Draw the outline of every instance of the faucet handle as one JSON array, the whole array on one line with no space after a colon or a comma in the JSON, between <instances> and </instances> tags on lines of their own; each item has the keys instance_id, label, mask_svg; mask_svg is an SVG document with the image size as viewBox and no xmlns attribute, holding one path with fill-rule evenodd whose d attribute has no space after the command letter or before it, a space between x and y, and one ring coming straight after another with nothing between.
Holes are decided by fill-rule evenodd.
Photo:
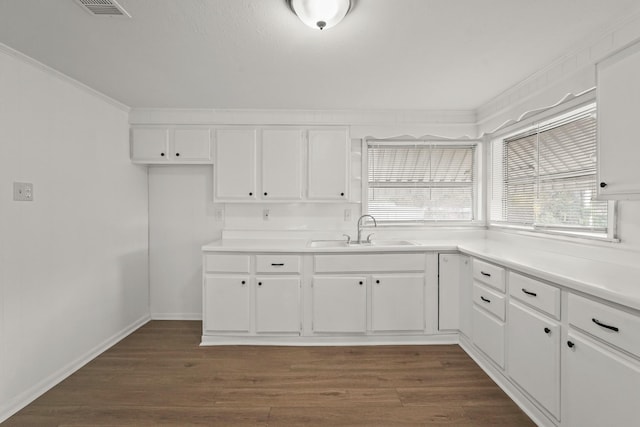
<instances>
[{"instance_id":1,"label":"faucet handle","mask_svg":"<svg viewBox=\"0 0 640 427\"><path fill-rule=\"evenodd\" d=\"M371 238L374 234L375 236L375 233L372 233L368 235L366 241L367 243L371 243Z\"/></svg>"},{"instance_id":2,"label":"faucet handle","mask_svg":"<svg viewBox=\"0 0 640 427\"><path fill-rule=\"evenodd\" d=\"M345 234L341 235L347 238L347 244L350 244L351 240L351 236L347 234Z\"/></svg>"}]
</instances>

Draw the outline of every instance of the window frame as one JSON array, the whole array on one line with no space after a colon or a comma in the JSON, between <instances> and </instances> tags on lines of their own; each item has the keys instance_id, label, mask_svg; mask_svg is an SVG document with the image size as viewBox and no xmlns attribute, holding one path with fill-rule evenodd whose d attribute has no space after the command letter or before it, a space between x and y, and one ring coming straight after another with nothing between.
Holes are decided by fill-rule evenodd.
<instances>
[{"instance_id":1,"label":"window frame","mask_svg":"<svg viewBox=\"0 0 640 427\"><path fill-rule=\"evenodd\" d=\"M370 144L397 146L415 145L474 146L474 156L473 160L475 175L472 185L472 220L434 220L414 221L400 220L396 221L378 220L378 227L412 228L416 229L423 228L442 227L455 228L486 227L483 191L484 164L483 145L481 139L464 139L423 138L399 137L390 139L364 138L362 142L361 167L361 193L362 213L369 213L369 151Z\"/></svg>"},{"instance_id":2,"label":"window frame","mask_svg":"<svg viewBox=\"0 0 640 427\"><path fill-rule=\"evenodd\" d=\"M598 111L594 92L590 91L582 95L566 102L554 106L542 111L538 110L535 114L529 116L516 124L506 126L486 139L488 147L487 160L487 182L486 215L488 228L509 231L521 232L537 236L545 236L560 238L566 238L571 240L582 239L612 242L621 242L617 236L617 203L613 200L607 200L607 234L591 232L583 229L576 229L570 226L565 227L536 224L529 225L505 222L496 220L493 216L495 200L494 195L495 172L494 167L496 163L493 159L495 155L504 156L504 148L496 152L496 146L503 147L505 140L524 134L537 128L541 125L548 125L554 122L559 122L563 119L572 115L577 111L595 103L595 114ZM505 202L502 196L503 189L499 188L497 196L501 203ZM596 133L596 151L598 142ZM504 186L504 175L501 180ZM503 157L500 164L504 164Z\"/></svg>"}]
</instances>

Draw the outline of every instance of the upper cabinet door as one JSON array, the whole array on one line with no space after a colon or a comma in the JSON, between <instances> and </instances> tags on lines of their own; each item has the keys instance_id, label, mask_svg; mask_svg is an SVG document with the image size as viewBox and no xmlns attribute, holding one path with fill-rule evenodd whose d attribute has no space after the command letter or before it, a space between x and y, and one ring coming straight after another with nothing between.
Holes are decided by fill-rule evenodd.
<instances>
[{"instance_id":1,"label":"upper cabinet door","mask_svg":"<svg viewBox=\"0 0 640 427\"><path fill-rule=\"evenodd\" d=\"M194 128L192 129L175 129L174 134L174 139L172 153L175 161L196 162L211 162L211 142L210 129L206 128Z\"/></svg>"},{"instance_id":2,"label":"upper cabinet door","mask_svg":"<svg viewBox=\"0 0 640 427\"><path fill-rule=\"evenodd\" d=\"M133 162L150 163L164 162L168 161L169 151L168 153L169 131L167 128L133 128L131 131L131 157Z\"/></svg>"},{"instance_id":3,"label":"upper cabinet door","mask_svg":"<svg viewBox=\"0 0 640 427\"><path fill-rule=\"evenodd\" d=\"M263 200L271 200L286 199L299 200L302 196L302 167L303 159L302 155L303 139L303 133L301 129L265 129L262 133L262 191L261 196Z\"/></svg>"},{"instance_id":4,"label":"upper cabinet door","mask_svg":"<svg viewBox=\"0 0 640 427\"><path fill-rule=\"evenodd\" d=\"M314 129L309 131L308 176L308 198L318 200L348 200L349 174L349 155L350 147L347 129Z\"/></svg>"},{"instance_id":5,"label":"upper cabinet door","mask_svg":"<svg viewBox=\"0 0 640 427\"><path fill-rule=\"evenodd\" d=\"M257 145L256 136L256 129L223 129L217 130L216 135L215 182L215 193L217 199L238 200L250 200L256 198L256 149Z\"/></svg>"},{"instance_id":6,"label":"upper cabinet door","mask_svg":"<svg viewBox=\"0 0 640 427\"><path fill-rule=\"evenodd\" d=\"M640 140L637 135L638 110L640 112L640 42L608 58L597 65L597 103L598 153L597 157L598 169L598 190L600 199L640 199L640 170L637 166L637 161L640 156Z\"/></svg>"}]
</instances>

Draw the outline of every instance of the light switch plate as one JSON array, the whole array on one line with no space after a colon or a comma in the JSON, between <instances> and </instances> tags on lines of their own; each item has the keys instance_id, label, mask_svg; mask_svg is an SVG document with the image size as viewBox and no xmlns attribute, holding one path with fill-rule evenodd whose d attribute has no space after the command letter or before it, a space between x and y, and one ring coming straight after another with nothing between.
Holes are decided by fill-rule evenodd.
<instances>
[{"instance_id":1,"label":"light switch plate","mask_svg":"<svg viewBox=\"0 0 640 427\"><path fill-rule=\"evenodd\" d=\"M13 184L13 201L33 201L33 183L15 182Z\"/></svg>"}]
</instances>

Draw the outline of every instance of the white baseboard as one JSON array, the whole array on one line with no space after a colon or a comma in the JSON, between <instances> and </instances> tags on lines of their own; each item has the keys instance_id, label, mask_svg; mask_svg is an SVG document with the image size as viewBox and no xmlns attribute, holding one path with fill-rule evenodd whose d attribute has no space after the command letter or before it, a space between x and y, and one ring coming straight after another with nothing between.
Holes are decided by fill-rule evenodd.
<instances>
[{"instance_id":1,"label":"white baseboard","mask_svg":"<svg viewBox=\"0 0 640 427\"><path fill-rule=\"evenodd\" d=\"M151 320L193 320L202 321L202 313L151 313Z\"/></svg>"},{"instance_id":2,"label":"white baseboard","mask_svg":"<svg viewBox=\"0 0 640 427\"><path fill-rule=\"evenodd\" d=\"M460 334L460 346L510 398L528 415L537 426L544 427L556 427L559 423L553 421L541 410L532 403L527 396L520 391L501 371L485 358L485 356L468 341L464 335Z\"/></svg>"},{"instance_id":3,"label":"white baseboard","mask_svg":"<svg viewBox=\"0 0 640 427\"><path fill-rule=\"evenodd\" d=\"M458 334L444 334L440 335L416 335L378 336L374 335L360 336L265 336L202 335L201 346L240 345L288 346L353 346L392 345L439 345L458 344Z\"/></svg>"},{"instance_id":4,"label":"white baseboard","mask_svg":"<svg viewBox=\"0 0 640 427\"><path fill-rule=\"evenodd\" d=\"M33 386L11 399L7 402L0 405L0 424L55 386L102 353L133 332L151 320L150 315L145 315L119 332L110 337L95 347Z\"/></svg>"}]
</instances>

